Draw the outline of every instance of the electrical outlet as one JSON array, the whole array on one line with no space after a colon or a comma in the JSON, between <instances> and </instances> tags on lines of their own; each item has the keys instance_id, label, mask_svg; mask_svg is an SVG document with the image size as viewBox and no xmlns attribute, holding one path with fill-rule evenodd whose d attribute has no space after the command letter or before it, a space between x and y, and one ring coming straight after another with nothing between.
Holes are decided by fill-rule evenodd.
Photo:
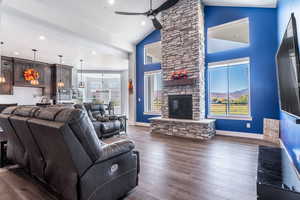
<instances>
[{"instance_id":1,"label":"electrical outlet","mask_svg":"<svg viewBox=\"0 0 300 200\"><path fill-rule=\"evenodd\" d=\"M249 128L251 128L251 124L250 123L246 123L246 127Z\"/></svg>"}]
</instances>

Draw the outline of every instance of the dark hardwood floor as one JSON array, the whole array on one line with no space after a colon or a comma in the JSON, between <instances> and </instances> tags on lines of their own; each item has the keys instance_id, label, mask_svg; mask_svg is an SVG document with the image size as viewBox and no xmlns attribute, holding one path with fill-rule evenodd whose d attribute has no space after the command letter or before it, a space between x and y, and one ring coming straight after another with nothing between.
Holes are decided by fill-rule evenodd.
<instances>
[{"instance_id":1,"label":"dark hardwood floor","mask_svg":"<svg viewBox=\"0 0 300 200\"><path fill-rule=\"evenodd\" d=\"M258 145L271 145L260 141L218 136L210 141L197 141L154 134L149 134L149 129L140 127L129 127L129 137L136 142L136 148L140 151L141 159L141 169L139 186L130 193L125 199L128 200L256 200L256 174L258 150ZM35 181L29 178L26 174L16 170L12 170L0 169L0 200L49 200L53 198L46 190Z\"/></svg>"}]
</instances>

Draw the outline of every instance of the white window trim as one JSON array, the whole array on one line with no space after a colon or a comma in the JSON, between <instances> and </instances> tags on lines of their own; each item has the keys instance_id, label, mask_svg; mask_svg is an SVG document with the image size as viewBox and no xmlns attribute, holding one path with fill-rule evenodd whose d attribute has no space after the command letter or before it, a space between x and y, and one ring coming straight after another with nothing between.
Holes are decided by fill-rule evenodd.
<instances>
[{"instance_id":1,"label":"white window trim","mask_svg":"<svg viewBox=\"0 0 300 200\"><path fill-rule=\"evenodd\" d=\"M162 73L162 70L151 70L153 71L148 71L144 72L144 76L147 75L151 75L155 74Z\"/></svg>"},{"instance_id":2,"label":"white window trim","mask_svg":"<svg viewBox=\"0 0 300 200\"><path fill-rule=\"evenodd\" d=\"M245 58L232 59L223 61L208 63L208 68L212 68L223 67L230 66L234 65L245 64L249 63L249 67L250 65L250 59L249 57L245 57Z\"/></svg>"},{"instance_id":3,"label":"white window trim","mask_svg":"<svg viewBox=\"0 0 300 200\"><path fill-rule=\"evenodd\" d=\"M208 105L208 118L215 119L220 119L237 120L241 120L252 121L252 117L251 100L251 82L250 78L251 66L250 58L248 57L243 57L245 58L240 58L227 60L216 62L208 63L208 69L216 68L221 67L228 67L234 65L245 64L249 64L248 71L248 85L249 95L248 100L249 114L247 115L211 115L210 110L210 77L208 74Z\"/></svg>"},{"instance_id":4,"label":"white window trim","mask_svg":"<svg viewBox=\"0 0 300 200\"><path fill-rule=\"evenodd\" d=\"M161 115L161 112L145 112L142 114L147 115Z\"/></svg>"},{"instance_id":5,"label":"white window trim","mask_svg":"<svg viewBox=\"0 0 300 200\"><path fill-rule=\"evenodd\" d=\"M232 115L226 116L222 116L208 115L207 118L210 119L220 119L231 120L235 120L248 121L252 121L253 119L252 117L248 116L230 116Z\"/></svg>"}]
</instances>

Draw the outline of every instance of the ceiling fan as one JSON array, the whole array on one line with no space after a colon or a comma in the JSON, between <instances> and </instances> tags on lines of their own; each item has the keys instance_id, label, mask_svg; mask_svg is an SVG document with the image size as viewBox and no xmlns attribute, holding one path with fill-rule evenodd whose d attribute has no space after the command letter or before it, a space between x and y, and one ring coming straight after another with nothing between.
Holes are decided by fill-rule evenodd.
<instances>
[{"instance_id":1,"label":"ceiling fan","mask_svg":"<svg viewBox=\"0 0 300 200\"><path fill-rule=\"evenodd\" d=\"M133 12L121 12L117 11L114 13L121 15L143 15L149 17L152 21L154 27L159 30L162 29L162 26L158 19L157 20L156 15L163 11L168 9L175 5L179 0L168 0L162 4L162 5L157 8L153 10L152 3L153 0L150 0L150 10L146 12L141 13Z\"/></svg>"}]
</instances>

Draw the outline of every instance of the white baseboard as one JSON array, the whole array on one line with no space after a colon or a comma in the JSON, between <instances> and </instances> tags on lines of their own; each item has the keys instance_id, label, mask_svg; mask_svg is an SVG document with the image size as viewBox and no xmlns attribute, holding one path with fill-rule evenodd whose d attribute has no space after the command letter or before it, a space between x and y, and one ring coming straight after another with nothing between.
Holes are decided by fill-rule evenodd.
<instances>
[{"instance_id":1,"label":"white baseboard","mask_svg":"<svg viewBox=\"0 0 300 200\"><path fill-rule=\"evenodd\" d=\"M135 122L135 125L138 126L146 127L150 127L150 123L149 123Z\"/></svg>"},{"instance_id":2,"label":"white baseboard","mask_svg":"<svg viewBox=\"0 0 300 200\"><path fill-rule=\"evenodd\" d=\"M136 126L136 122L132 121L128 121L128 125L134 126L135 124Z\"/></svg>"},{"instance_id":3,"label":"white baseboard","mask_svg":"<svg viewBox=\"0 0 300 200\"><path fill-rule=\"evenodd\" d=\"M284 149L285 152L288 157L289 160L292 167L296 173L298 177L299 181L300 179L300 174L296 167L295 166L292 159L285 146L281 139L279 139L281 148Z\"/></svg>"},{"instance_id":4,"label":"white baseboard","mask_svg":"<svg viewBox=\"0 0 300 200\"><path fill-rule=\"evenodd\" d=\"M263 140L263 134L256 134L241 132L224 131L221 130L216 130L216 134L219 135L225 136L238 137L243 138L256 139Z\"/></svg>"}]
</instances>

